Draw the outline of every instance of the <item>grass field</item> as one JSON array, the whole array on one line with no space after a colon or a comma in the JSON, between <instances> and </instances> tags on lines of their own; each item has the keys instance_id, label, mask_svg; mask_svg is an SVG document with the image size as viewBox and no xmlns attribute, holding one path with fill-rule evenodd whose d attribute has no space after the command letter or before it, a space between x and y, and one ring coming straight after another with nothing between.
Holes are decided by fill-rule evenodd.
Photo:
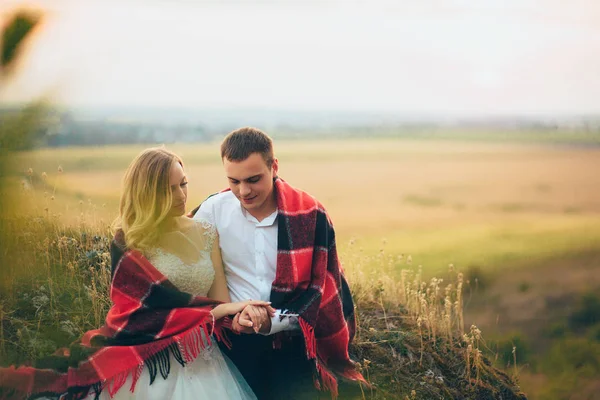
<instances>
[{"instance_id":1,"label":"grass field","mask_svg":"<svg viewBox=\"0 0 600 400\"><path fill-rule=\"evenodd\" d=\"M534 351L544 353L552 343L544 343L544 329L564 316L580 294L600 289L600 151L599 147L464 142L425 140L354 139L341 141L277 141L276 154L280 161L280 176L317 197L328 209L334 222L342 254L362 253L374 258L383 250L391 259L411 255L414 266L423 265L424 276L446 276L450 262L466 273L468 298L465 310L465 324L475 323L491 336L507 334L516 330L528 338ZM69 224L78 224L82 216L88 222L107 225L116 215L121 176L131 160L144 146L46 149L19 154L12 168L11 185L14 191L30 190L23 208L43 210ZM174 145L169 147L183 157L190 180L188 208L192 209L208 195L226 186L217 143L200 145ZM543 380L533 366L525 364L522 373L525 390L535 394ZM400 269L393 264L369 263L370 270L361 272L376 275L381 270L399 277ZM365 269L364 265L352 265L353 257L346 257L346 269Z\"/></svg>"}]
</instances>

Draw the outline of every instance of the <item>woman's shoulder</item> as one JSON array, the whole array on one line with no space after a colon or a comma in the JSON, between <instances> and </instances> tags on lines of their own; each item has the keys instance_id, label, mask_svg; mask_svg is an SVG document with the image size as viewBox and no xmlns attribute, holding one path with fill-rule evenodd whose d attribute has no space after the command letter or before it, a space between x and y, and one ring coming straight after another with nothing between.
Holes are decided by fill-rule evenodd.
<instances>
[{"instance_id":1,"label":"woman's shoulder","mask_svg":"<svg viewBox=\"0 0 600 400\"><path fill-rule=\"evenodd\" d=\"M195 218L181 217L181 219L179 222L180 230L184 233L195 234L199 234L202 236L216 236L217 232L216 227L209 220L201 218Z\"/></svg>"}]
</instances>

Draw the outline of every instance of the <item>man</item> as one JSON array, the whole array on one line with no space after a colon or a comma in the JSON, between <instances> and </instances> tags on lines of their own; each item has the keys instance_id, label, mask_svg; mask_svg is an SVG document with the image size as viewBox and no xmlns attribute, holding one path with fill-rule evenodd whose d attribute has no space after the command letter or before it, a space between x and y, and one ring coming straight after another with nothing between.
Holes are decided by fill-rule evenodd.
<instances>
[{"instance_id":1,"label":"man","mask_svg":"<svg viewBox=\"0 0 600 400\"><path fill-rule=\"evenodd\" d=\"M278 160L274 157L272 141L265 133L256 128L244 127L229 133L221 144L221 156L230 189L211 196L197 209L194 218L207 220L215 225L219 234L221 251L228 285L232 301L249 299L270 300L277 311L276 317L270 318L259 309L249 309L245 315L235 315L232 327L243 335L231 335L233 347L227 353L260 399L299 398L313 387L313 376L318 387L337 393L336 375L355 381L365 381L348 356L348 346L354 335L355 325L353 305L349 289L338 262L333 228L323 206L308 194L294 188L278 177ZM241 326L240 321L257 321L252 328Z\"/></svg>"}]
</instances>

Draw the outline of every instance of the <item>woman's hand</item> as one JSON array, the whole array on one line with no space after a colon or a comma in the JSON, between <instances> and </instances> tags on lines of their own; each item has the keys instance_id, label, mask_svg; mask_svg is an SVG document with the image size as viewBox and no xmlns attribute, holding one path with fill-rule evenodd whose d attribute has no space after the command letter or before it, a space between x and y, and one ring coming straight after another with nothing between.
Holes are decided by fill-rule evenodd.
<instances>
[{"instance_id":1,"label":"woman's hand","mask_svg":"<svg viewBox=\"0 0 600 400\"><path fill-rule=\"evenodd\" d=\"M211 311L215 319L220 319L226 316L233 315L240 313L247 307L250 306L266 308L269 314L274 315L275 311L270 305L272 303L258 300L247 300L247 301L224 303L217 306Z\"/></svg>"},{"instance_id":2,"label":"woman's hand","mask_svg":"<svg viewBox=\"0 0 600 400\"><path fill-rule=\"evenodd\" d=\"M260 307L248 304L240 314L235 316L233 327L238 329L241 333L261 333L266 334L270 332L271 328L271 319L275 314L275 309L271 307ZM241 325L238 327L235 325L237 324Z\"/></svg>"}]
</instances>

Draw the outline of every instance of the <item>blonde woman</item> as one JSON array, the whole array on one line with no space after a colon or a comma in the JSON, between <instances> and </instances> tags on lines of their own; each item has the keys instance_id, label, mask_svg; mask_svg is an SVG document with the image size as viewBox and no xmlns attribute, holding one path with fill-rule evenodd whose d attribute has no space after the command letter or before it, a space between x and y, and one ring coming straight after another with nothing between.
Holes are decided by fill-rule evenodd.
<instances>
[{"instance_id":1,"label":"blonde woman","mask_svg":"<svg viewBox=\"0 0 600 400\"><path fill-rule=\"evenodd\" d=\"M256 399L255 395L235 368L221 353L214 339L227 342L223 329L230 326L229 316L239 313L249 306L265 307L272 316L274 312L267 301L246 301L231 303L224 275L216 230L210 223L186 218L187 180L181 158L164 148L152 148L144 151L133 160L124 177L119 216L115 222L115 239L112 250L113 262L113 277L110 293L112 305L103 327L86 333L80 342L58 356L50 357L34 367L0 369L0 393L13 393L16 398L31 397L67 398L166 399L206 398L211 399ZM248 326L253 326L250 318L242 322Z\"/></svg>"}]
</instances>

